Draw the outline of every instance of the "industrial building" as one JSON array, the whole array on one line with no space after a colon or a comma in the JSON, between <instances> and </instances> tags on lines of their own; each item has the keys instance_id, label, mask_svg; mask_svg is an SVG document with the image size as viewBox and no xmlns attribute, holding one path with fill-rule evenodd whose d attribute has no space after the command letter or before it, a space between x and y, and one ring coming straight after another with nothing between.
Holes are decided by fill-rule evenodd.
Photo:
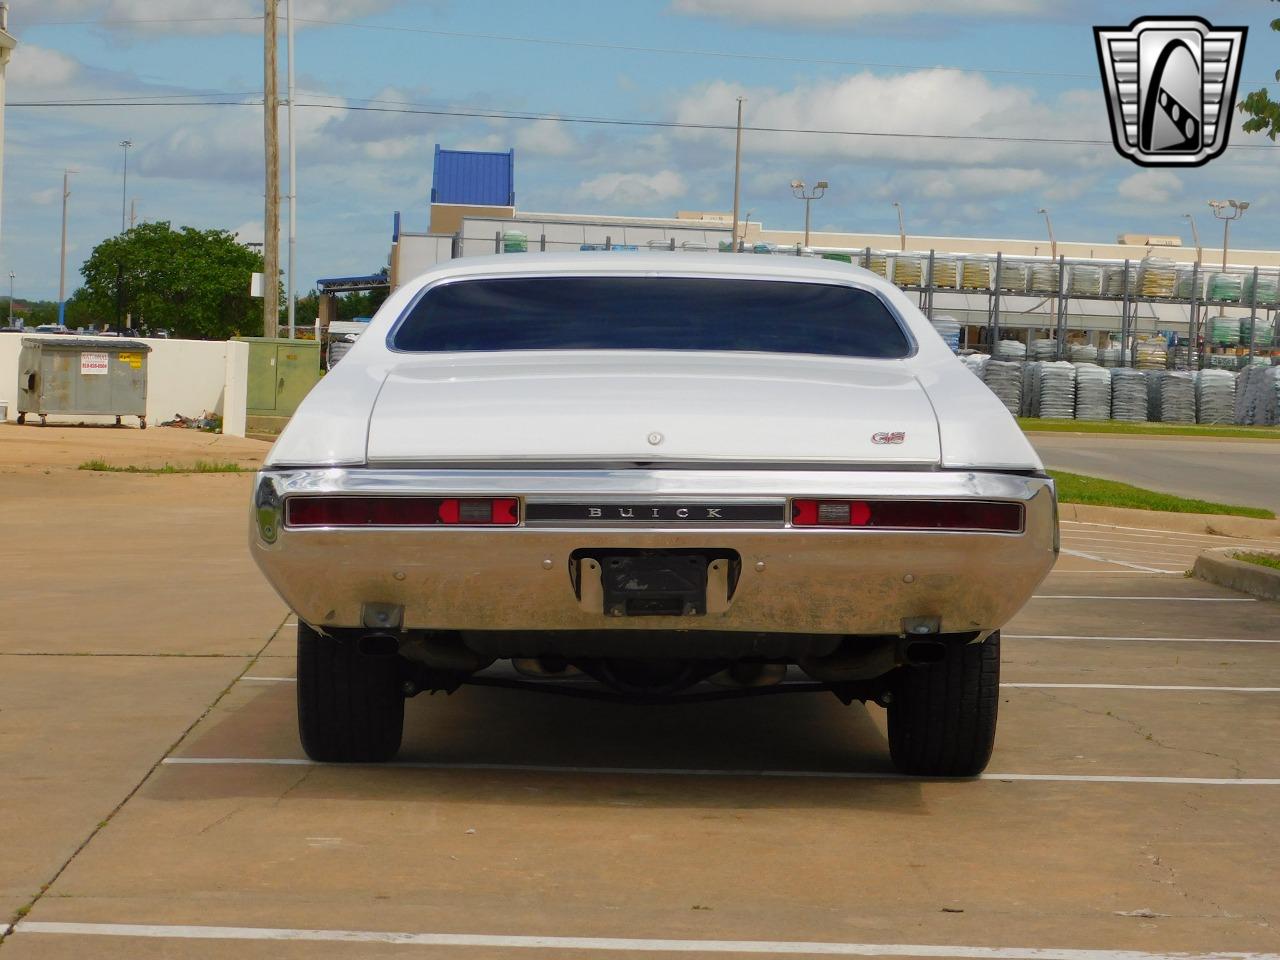
<instances>
[{"instance_id":1,"label":"industrial building","mask_svg":"<svg viewBox=\"0 0 1280 960\"><path fill-rule=\"evenodd\" d=\"M1055 337L1063 343L1086 343L1099 347L1128 344L1128 363L1138 338L1164 336L1186 364L1202 365L1196 353L1217 354L1222 366L1275 350L1275 315L1280 305L1280 251L1230 250L1228 269L1222 270L1222 249L1182 245L1181 237L1122 234L1114 243L812 231L806 248L802 231L770 229L757 220L740 224L743 250L776 255L815 255L846 259L888 277L916 297L930 317L953 317L961 327L960 346L984 350L1001 338L1019 339L1029 347L1038 338ZM453 151L436 147L428 232L403 231L399 212L394 217L388 276L393 289L437 263L454 257L545 250L584 249L669 249L675 251L730 249L733 217L723 212L681 211L668 218L523 211L516 204L514 152Z\"/></svg>"}]
</instances>

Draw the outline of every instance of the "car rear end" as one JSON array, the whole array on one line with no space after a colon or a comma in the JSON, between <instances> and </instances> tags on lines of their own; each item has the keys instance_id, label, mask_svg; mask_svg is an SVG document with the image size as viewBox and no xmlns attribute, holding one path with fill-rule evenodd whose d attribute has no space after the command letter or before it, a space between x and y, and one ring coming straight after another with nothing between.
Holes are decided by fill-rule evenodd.
<instances>
[{"instance_id":1,"label":"car rear end","mask_svg":"<svg viewBox=\"0 0 1280 960\"><path fill-rule=\"evenodd\" d=\"M1054 489L1007 413L957 363L899 295L850 270L812 266L759 276L749 258L661 258L664 271L577 260L549 269L532 256L518 267L471 264L429 280L371 329L300 411L255 484L252 543L260 567L304 623L308 644L346 645L354 653L335 670L360 671L371 657L391 657L398 691L454 688L501 659L555 683L583 674L627 697L656 700L709 680L745 691L784 680L793 666L841 697L890 703L906 672L990 655L993 640L1050 569L1057 551ZM343 412L326 442L322 415L345 395L365 417L362 433ZM323 463L307 462L325 442L345 446ZM977 764L981 744L943 773ZM322 744L312 729L314 753L341 760ZM969 428L973 417L989 419L985 431Z\"/></svg>"}]
</instances>

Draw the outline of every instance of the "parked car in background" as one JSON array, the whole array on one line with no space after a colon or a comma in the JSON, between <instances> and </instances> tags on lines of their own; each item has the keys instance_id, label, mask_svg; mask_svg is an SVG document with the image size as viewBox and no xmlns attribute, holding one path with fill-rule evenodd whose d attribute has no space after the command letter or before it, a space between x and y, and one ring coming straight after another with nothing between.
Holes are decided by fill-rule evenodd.
<instances>
[{"instance_id":1,"label":"parked car in background","mask_svg":"<svg viewBox=\"0 0 1280 960\"><path fill-rule=\"evenodd\" d=\"M540 683L591 681L594 690L656 703L711 685L744 693L782 682L888 707L889 751L901 771L963 777L983 770L992 749L998 701L1000 627L1018 611L1053 565L1058 548L1055 489L1016 423L988 389L966 371L903 293L865 270L823 260L724 254L574 253L473 258L444 264L392 294L348 354L307 397L269 454L253 493L251 549L264 574L298 616L298 693L301 740L311 758L330 761L386 761L400 748L404 698L422 690L453 690L500 660Z\"/></svg>"}]
</instances>

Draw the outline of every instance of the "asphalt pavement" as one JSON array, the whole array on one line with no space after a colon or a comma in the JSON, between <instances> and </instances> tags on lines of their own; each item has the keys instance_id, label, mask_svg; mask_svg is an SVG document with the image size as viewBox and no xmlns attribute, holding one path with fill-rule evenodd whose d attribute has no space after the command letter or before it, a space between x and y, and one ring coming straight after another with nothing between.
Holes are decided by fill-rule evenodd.
<instances>
[{"instance_id":1,"label":"asphalt pavement","mask_svg":"<svg viewBox=\"0 0 1280 960\"><path fill-rule=\"evenodd\" d=\"M1119 481L1162 492L1223 503L1264 508L1280 514L1280 440L1239 440L1180 437L1028 432L1028 436L1047 467Z\"/></svg>"}]
</instances>

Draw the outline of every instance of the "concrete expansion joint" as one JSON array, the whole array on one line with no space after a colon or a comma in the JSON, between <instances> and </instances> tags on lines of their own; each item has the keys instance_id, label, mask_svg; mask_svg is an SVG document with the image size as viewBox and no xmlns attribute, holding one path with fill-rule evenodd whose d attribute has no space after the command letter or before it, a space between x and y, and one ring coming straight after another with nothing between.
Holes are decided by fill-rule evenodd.
<instances>
[{"instance_id":1,"label":"concrete expansion joint","mask_svg":"<svg viewBox=\"0 0 1280 960\"><path fill-rule=\"evenodd\" d=\"M115 817L160 767L186 739L197 726L208 717L244 676L256 665L260 657L279 630L279 626L270 632L258 651L250 656L234 655L235 659L242 659L247 661L236 676L219 692L205 708L157 758L103 819L98 822L60 865L16 917L11 919L0 934L0 950L17 926L46 895L51 888L83 851ZM151 654L131 654L135 656L166 656ZM281 619L286 621L291 614ZM232 655L211 655L223 657ZM63 654L73 656L79 654Z\"/></svg>"},{"instance_id":2,"label":"concrete expansion joint","mask_svg":"<svg viewBox=\"0 0 1280 960\"><path fill-rule=\"evenodd\" d=\"M1192 753L1224 761L1231 764L1234 775L1238 778L1244 778L1245 774L1238 758L1205 750L1176 746L1165 742L1156 737L1154 733L1139 722L1126 717L1109 710L1103 711L1093 710L1077 705L1071 705L1084 714L1112 719L1128 726L1146 741L1160 748L1177 753ZM1046 691L1036 691L1054 703L1063 703L1057 696Z\"/></svg>"}]
</instances>

